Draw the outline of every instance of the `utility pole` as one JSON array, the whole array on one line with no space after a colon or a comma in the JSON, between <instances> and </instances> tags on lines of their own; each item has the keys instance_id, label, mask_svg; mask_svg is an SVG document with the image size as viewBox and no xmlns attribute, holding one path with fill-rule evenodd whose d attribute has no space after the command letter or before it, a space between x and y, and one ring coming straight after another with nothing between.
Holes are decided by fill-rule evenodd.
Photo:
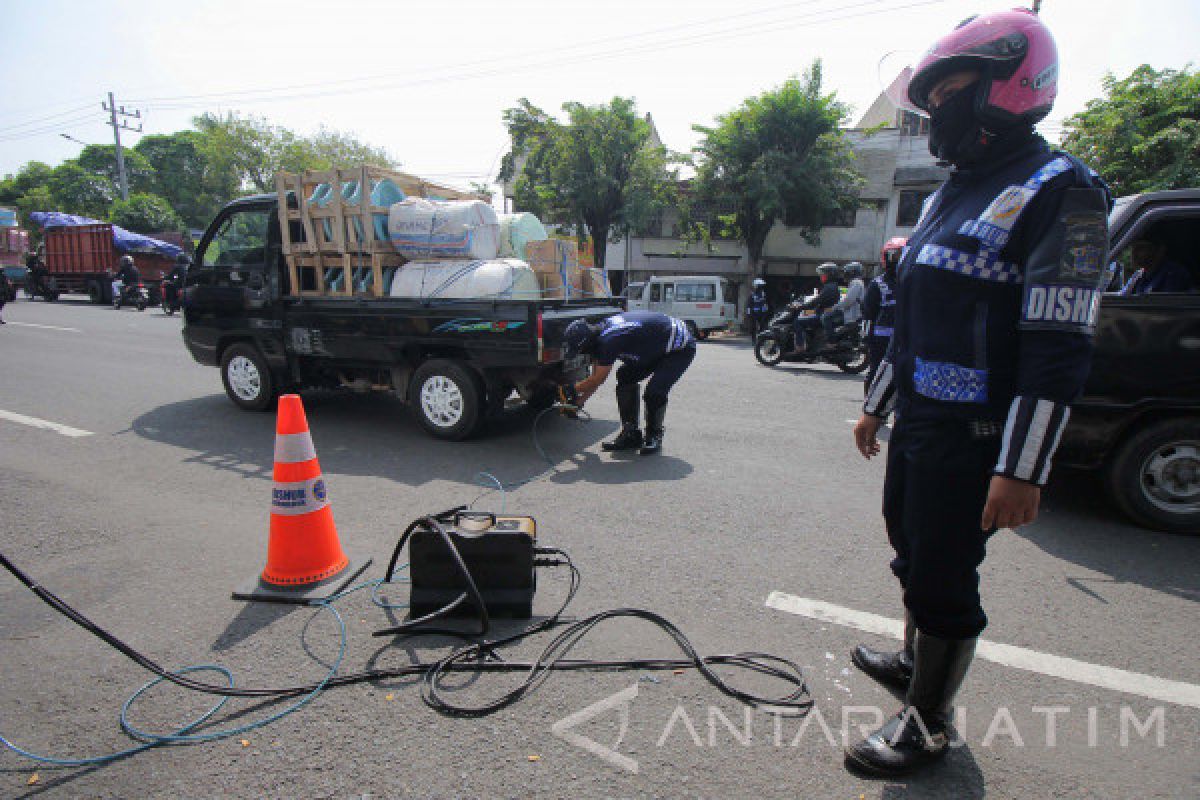
<instances>
[{"instance_id":1,"label":"utility pole","mask_svg":"<svg viewBox=\"0 0 1200 800\"><path fill-rule=\"evenodd\" d=\"M1040 13L1040 8L1043 0L1032 0L1032 10L1035 15Z\"/></svg>"},{"instance_id":2,"label":"utility pole","mask_svg":"<svg viewBox=\"0 0 1200 800\"><path fill-rule=\"evenodd\" d=\"M140 133L143 129L140 121L141 117L140 110L127 112L122 105L119 109L116 105L113 93L109 91L107 105L101 104L105 111L109 111L111 119L109 123L113 128L115 141L120 194L123 200L128 200L128 182L125 167L120 136L120 130L127 130ZM118 115L125 118L135 118L139 120L137 127L132 127L126 119L118 120Z\"/></svg>"}]
</instances>

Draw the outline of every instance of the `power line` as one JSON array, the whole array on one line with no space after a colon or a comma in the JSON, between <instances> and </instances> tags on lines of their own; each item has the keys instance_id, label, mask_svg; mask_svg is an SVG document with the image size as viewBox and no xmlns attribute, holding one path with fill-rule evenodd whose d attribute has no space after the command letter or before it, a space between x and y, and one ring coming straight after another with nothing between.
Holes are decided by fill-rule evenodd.
<instances>
[{"instance_id":1,"label":"power line","mask_svg":"<svg viewBox=\"0 0 1200 800\"><path fill-rule=\"evenodd\" d=\"M648 48L663 49L674 49L704 42L762 34L763 24L755 23L719 31L674 38L574 57L539 61L505 68L483 70L419 79L383 83L379 85L288 94L267 94L261 97L243 97L240 102L262 104L316 98L334 95L357 94L448 83L497 76L570 64L576 64L608 59L633 52L645 53ZM944 0L927 0L815 19L824 15L880 4L885 0L863 0L863 1L796 16L770 20L774 31L790 29L807 25L812 26L867 16L888 13L947 2ZM155 103L158 110L173 110L202 108L204 104L184 102ZM252 94L249 89L241 94Z\"/></svg>"},{"instance_id":2,"label":"power line","mask_svg":"<svg viewBox=\"0 0 1200 800\"><path fill-rule=\"evenodd\" d=\"M20 132L17 129L27 128L31 126L38 126L42 123L68 116L74 115L86 110L90 110L95 107L90 103L84 106L79 106L67 111L31 119L21 123L0 127L0 135L11 133Z\"/></svg>"},{"instance_id":3,"label":"power line","mask_svg":"<svg viewBox=\"0 0 1200 800\"><path fill-rule=\"evenodd\" d=\"M813 5L827 0L804 0L804 2L792 2L769 7L653 29L599 38L580 43L541 50L542 55L563 52L576 52L610 42L627 42L632 39L646 38L663 33L715 24L726 24L728 20L762 15L803 5ZM295 84L255 89L236 90L188 95L137 98L139 103L149 104L164 101L236 99L243 95L272 94L276 92L333 86L399 78L410 78L413 74L412 69L401 72L389 72L366 76L303 84ZM526 57L518 56L498 59L492 58L453 63L437 69L469 67L479 65L494 65L499 61L521 60ZM428 72L435 72L435 68L431 68ZM883 0L871 0L878 3Z\"/></svg>"}]
</instances>

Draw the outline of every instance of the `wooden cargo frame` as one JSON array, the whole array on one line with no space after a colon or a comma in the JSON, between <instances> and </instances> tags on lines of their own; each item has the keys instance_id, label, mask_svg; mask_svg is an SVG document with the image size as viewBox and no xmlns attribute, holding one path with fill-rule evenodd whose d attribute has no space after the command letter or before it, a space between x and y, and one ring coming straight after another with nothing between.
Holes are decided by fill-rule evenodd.
<instances>
[{"instance_id":1,"label":"wooden cargo frame","mask_svg":"<svg viewBox=\"0 0 1200 800\"><path fill-rule=\"evenodd\" d=\"M408 197L436 197L447 200L490 200L485 197L426 180L414 175L376 166L365 165L358 167L276 174L275 178L282 250L288 269L292 296L346 297L361 296L383 297L383 278L387 271L401 267L407 260L394 251L389 240L380 240L375 235L374 214L389 214L389 207L370 204L371 185L385 178L390 180ZM331 201L323 208L308 201L319 184L331 185ZM342 270L342 289L332 292L324 279L329 269ZM343 197L344 186L357 182L362 203L351 205ZM368 290L356 292L354 274L369 269L370 283ZM299 222L305 241L292 241L291 222ZM314 289L304 290L302 279L311 269ZM287 202L289 192L295 199L295 208ZM325 221L329 221L330 235L326 235Z\"/></svg>"}]
</instances>

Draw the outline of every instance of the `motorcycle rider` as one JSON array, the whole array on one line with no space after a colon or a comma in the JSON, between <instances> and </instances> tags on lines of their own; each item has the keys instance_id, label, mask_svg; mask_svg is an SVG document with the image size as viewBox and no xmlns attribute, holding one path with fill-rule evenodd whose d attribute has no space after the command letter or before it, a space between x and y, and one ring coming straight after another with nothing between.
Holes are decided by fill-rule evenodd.
<instances>
[{"instance_id":1,"label":"motorcycle rider","mask_svg":"<svg viewBox=\"0 0 1200 800\"><path fill-rule=\"evenodd\" d=\"M811 345L809 332L821 324L822 315L840 302L839 278L840 270L834 262L825 262L817 267L816 271L821 284L820 290L814 297L806 301L794 302L788 306L795 312L814 310L814 315L804 316L798 313L793 323L795 334L795 353L805 352Z\"/></svg>"},{"instance_id":2,"label":"motorcycle rider","mask_svg":"<svg viewBox=\"0 0 1200 800\"><path fill-rule=\"evenodd\" d=\"M27 253L26 260L26 266L28 271L26 289L26 294L31 298L36 295L43 294L47 291L47 287L49 272L38 251Z\"/></svg>"},{"instance_id":3,"label":"motorcycle rider","mask_svg":"<svg viewBox=\"0 0 1200 800\"><path fill-rule=\"evenodd\" d=\"M178 306L178 299L182 290L187 271L191 264L191 258L185 253L181 252L176 257L174 265L169 273L165 276L163 285L164 297L171 306Z\"/></svg>"},{"instance_id":4,"label":"motorcycle rider","mask_svg":"<svg viewBox=\"0 0 1200 800\"><path fill-rule=\"evenodd\" d=\"M574 385L580 408L607 378L616 359L623 362L617 373L616 396L622 429L614 440L602 444L604 451L638 450L642 456L661 451L664 430L663 425L670 390L691 364L696 354L696 342L683 321L658 312L630 311L609 317L595 324L582 320L574 320L565 331L564 357L572 358L581 353L592 355L595 362L591 376ZM646 415L645 437L638 427L639 399L639 383L649 377L643 396Z\"/></svg>"},{"instance_id":5,"label":"motorcycle rider","mask_svg":"<svg viewBox=\"0 0 1200 800\"><path fill-rule=\"evenodd\" d=\"M1053 37L1035 13L1021 9L972 17L933 44L914 69L905 71L888 92L900 106L931 116L929 151L955 169L927 203L897 270L894 335L872 383L854 434L857 449L868 459L881 451L876 432L892 410L898 413L888 450L883 512L906 610L906 655L857 647L851 660L879 681L907 687L904 709L877 731L846 749L846 766L885 777L905 773L944 757L949 745L952 703L972 660L977 637L987 624L977 585L987 540L999 527L1014 528L1034 520L1058 440L1087 375L1107 253L1107 215L1112 200L1102 181L1077 159L1052 151L1032 127L1051 110L1057 90L1058 60Z\"/></svg>"},{"instance_id":6,"label":"motorcycle rider","mask_svg":"<svg viewBox=\"0 0 1200 800\"><path fill-rule=\"evenodd\" d=\"M904 237L892 237L881 249L881 271L866 288L863 303L863 314L870 324L868 339L869 370L864 385L864 390L870 385L890 342L893 328L895 301L893 290L895 283L897 265L906 242Z\"/></svg>"},{"instance_id":7,"label":"motorcycle rider","mask_svg":"<svg viewBox=\"0 0 1200 800\"><path fill-rule=\"evenodd\" d=\"M2 312L4 306L9 299L10 293L14 290L8 276L3 269L0 269L0 312ZM6 324L4 320L0 317L0 325Z\"/></svg>"},{"instance_id":8,"label":"motorcycle rider","mask_svg":"<svg viewBox=\"0 0 1200 800\"><path fill-rule=\"evenodd\" d=\"M140 283L140 274L131 255L125 254L120 257L118 264L118 270L113 280L122 282L118 303L123 302L134 292L136 292Z\"/></svg>"},{"instance_id":9,"label":"motorcycle rider","mask_svg":"<svg viewBox=\"0 0 1200 800\"><path fill-rule=\"evenodd\" d=\"M765 328L770 318L770 307L765 288L767 283L761 278L755 278L752 283L753 291L747 304L747 312L751 322L751 331L752 341L756 339L759 332Z\"/></svg>"},{"instance_id":10,"label":"motorcycle rider","mask_svg":"<svg viewBox=\"0 0 1200 800\"><path fill-rule=\"evenodd\" d=\"M862 316L861 308L865 290L862 278L863 268L861 262L853 261L841 267L841 274L844 281L848 281L847 291L840 298L837 304L824 315L821 321L825 334L827 346L833 342L835 332L840 326L859 322Z\"/></svg>"}]
</instances>

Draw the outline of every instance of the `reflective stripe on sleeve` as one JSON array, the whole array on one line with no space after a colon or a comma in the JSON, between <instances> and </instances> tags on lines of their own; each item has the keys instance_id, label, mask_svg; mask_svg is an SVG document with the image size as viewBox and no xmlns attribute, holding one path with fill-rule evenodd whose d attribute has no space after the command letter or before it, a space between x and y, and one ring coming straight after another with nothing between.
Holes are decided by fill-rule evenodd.
<instances>
[{"instance_id":1,"label":"reflective stripe on sleeve","mask_svg":"<svg viewBox=\"0 0 1200 800\"><path fill-rule=\"evenodd\" d=\"M1013 400L1006 423L1001 451L995 470L998 474L1042 485L1048 480L1051 461L1069 417L1069 407L1053 401L1031 397L1019 396Z\"/></svg>"}]
</instances>

